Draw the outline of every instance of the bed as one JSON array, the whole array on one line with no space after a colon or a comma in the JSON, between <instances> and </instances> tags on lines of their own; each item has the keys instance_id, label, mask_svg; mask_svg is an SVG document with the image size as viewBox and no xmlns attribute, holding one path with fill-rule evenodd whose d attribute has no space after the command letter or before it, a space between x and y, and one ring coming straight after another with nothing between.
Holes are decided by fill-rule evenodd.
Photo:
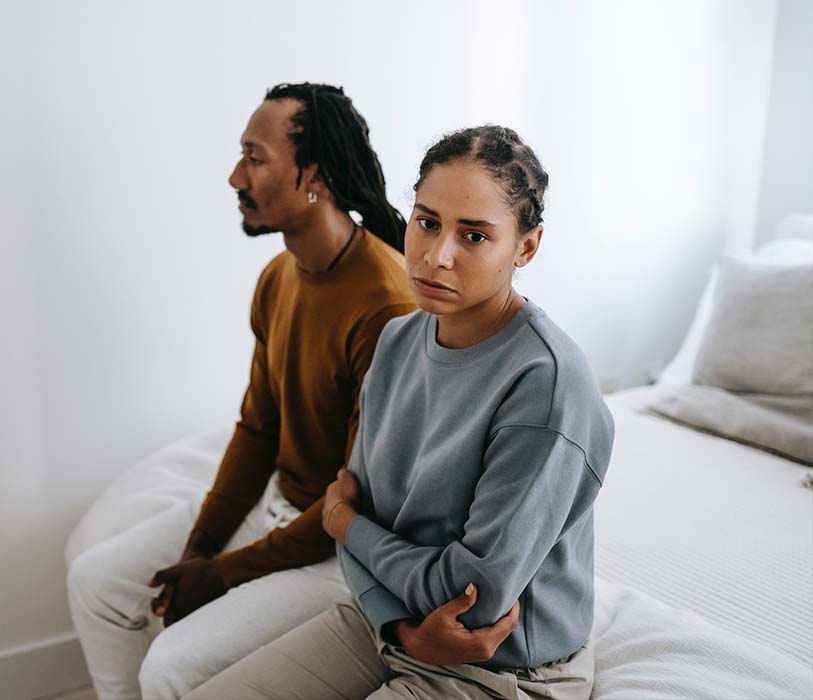
<instances>
[{"instance_id":1,"label":"bed","mask_svg":"<svg viewBox=\"0 0 813 700\"><path fill-rule=\"evenodd\" d=\"M612 464L596 507L596 613L593 635L596 653L596 679L592 700L684 699L735 700L812 698L811 645L813 566L811 516L813 492L802 485L805 467L736 443L707 435L638 411L664 387L640 387L606 397L616 421L617 434ZM191 438L162 449L129 469L101 495L68 540L68 563L87 548L178 502L201 504L232 431L226 429Z\"/></svg>"},{"instance_id":2,"label":"bed","mask_svg":"<svg viewBox=\"0 0 813 700\"><path fill-rule=\"evenodd\" d=\"M597 611L594 635L597 643L595 700L618 698L813 698L813 491L803 484L808 469L796 463L727 439L706 434L642 411L649 404L672 389L667 384L629 389L606 397L616 421L616 440L612 462L596 507L596 543Z\"/></svg>"},{"instance_id":3,"label":"bed","mask_svg":"<svg viewBox=\"0 0 813 700\"><path fill-rule=\"evenodd\" d=\"M679 351L654 384L625 390L605 396L617 424L612 462L596 505L596 669L595 700L661 698L813 698L813 468L813 420L811 410L813 363L813 216L798 213L781 220L773 239L751 254L714 265L693 321ZM679 411L674 408L697 399L696 392L712 394L714 411ZM792 395L789 402L805 409L780 416L762 409L789 403L772 394ZM760 323L770 332L759 336Z\"/></svg>"},{"instance_id":4,"label":"bed","mask_svg":"<svg viewBox=\"0 0 813 700\"><path fill-rule=\"evenodd\" d=\"M593 700L650 700L672 698L723 700L813 698L813 491L804 481L813 470L795 461L652 414L648 408L691 379L691 371L714 304L714 273L681 349L655 385L629 389L605 397L616 421L616 440L610 467L596 505L596 612L592 638L595 645L596 670ZM128 470L102 494L71 535L66 552L68 564L85 549L180 501L198 508L212 480L231 431L226 429L168 446ZM813 259L813 216L801 222L812 231L807 239L770 244L763 255Z\"/></svg>"}]
</instances>

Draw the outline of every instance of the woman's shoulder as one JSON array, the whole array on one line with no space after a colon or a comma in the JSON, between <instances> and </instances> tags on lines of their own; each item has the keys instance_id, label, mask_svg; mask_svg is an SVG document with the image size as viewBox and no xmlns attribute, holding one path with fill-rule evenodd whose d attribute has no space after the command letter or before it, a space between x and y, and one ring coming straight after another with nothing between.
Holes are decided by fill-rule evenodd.
<instances>
[{"instance_id":1,"label":"woman's shoulder","mask_svg":"<svg viewBox=\"0 0 813 700\"><path fill-rule=\"evenodd\" d=\"M427 312L419 308L411 312L390 319L384 327L378 341L378 347L386 346L395 347L413 342L420 337L419 334L423 333L429 316Z\"/></svg>"},{"instance_id":2,"label":"woman's shoulder","mask_svg":"<svg viewBox=\"0 0 813 700\"><path fill-rule=\"evenodd\" d=\"M580 384L585 383L591 388L594 382L594 375L587 357L577 342L542 310L534 304L530 310L528 317L528 329L531 340L529 344L533 346L541 365L551 365L555 374L556 383L563 388L568 387L575 383ZM596 383L595 389L599 390Z\"/></svg>"},{"instance_id":3,"label":"woman's shoulder","mask_svg":"<svg viewBox=\"0 0 813 700\"><path fill-rule=\"evenodd\" d=\"M583 444L592 423L607 424L607 429L611 431L611 418L588 358L576 342L540 308L532 305L529 310L521 344L516 359L513 384L506 395L511 411L500 410L502 421L510 421L518 415L528 421L562 434Z\"/></svg>"}]
</instances>

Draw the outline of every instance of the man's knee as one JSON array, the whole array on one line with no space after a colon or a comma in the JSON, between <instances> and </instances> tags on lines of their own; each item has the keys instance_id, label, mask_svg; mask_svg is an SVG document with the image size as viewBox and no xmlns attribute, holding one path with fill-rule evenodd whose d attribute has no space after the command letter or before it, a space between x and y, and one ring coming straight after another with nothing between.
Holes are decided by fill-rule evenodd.
<instances>
[{"instance_id":1,"label":"man's knee","mask_svg":"<svg viewBox=\"0 0 813 700\"><path fill-rule=\"evenodd\" d=\"M142 663L138 678L141 689L143 700L172 700L183 696L192 690L188 670L191 660L189 654L184 654L184 649L189 647L180 639L182 635L179 627L173 626L162 631L152 642Z\"/></svg>"},{"instance_id":2,"label":"man's knee","mask_svg":"<svg viewBox=\"0 0 813 700\"><path fill-rule=\"evenodd\" d=\"M166 629L154 639L143 661L138 675L138 679L144 700L165 700L163 689L168 681L169 672L172 668L174 661L164 648L166 646L163 642L166 633ZM166 700L170 700L168 696Z\"/></svg>"},{"instance_id":3,"label":"man's knee","mask_svg":"<svg viewBox=\"0 0 813 700\"><path fill-rule=\"evenodd\" d=\"M67 588L69 597L72 602L88 605L104 595L104 590L109 584L110 573L109 568L109 562L105 561L105 557L100 556L94 547L77 556L69 567L67 577Z\"/></svg>"},{"instance_id":4,"label":"man's knee","mask_svg":"<svg viewBox=\"0 0 813 700\"><path fill-rule=\"evenodd\" d=\"M130 580L125 572L118 570L104 547L99 545L84 552L73 561L68 570L66 586L75 624L80 619L94 618L105 624L112 624L125 629L137 631L146 627L149 623L147 616L148 599L146 595L148 591L144 586Z\"/></svg>"}]
</instances>

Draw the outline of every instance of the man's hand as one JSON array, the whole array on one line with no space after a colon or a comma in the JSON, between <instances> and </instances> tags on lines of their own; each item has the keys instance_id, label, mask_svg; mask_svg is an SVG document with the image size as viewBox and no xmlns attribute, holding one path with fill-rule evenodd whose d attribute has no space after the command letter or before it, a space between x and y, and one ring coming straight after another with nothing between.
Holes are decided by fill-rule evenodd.
<instances>
[{"instance_id":1,"label":"man's hand","mask_svg":"<svg viewBox=\"0 0 813 700\"><path fill-rule=\"evenodd\" d=\"M198 531L192 531L178 563L200 557L211 558L217 554L220 549L208 534ZM162 589L156 597L151 600L151 608L157 616L164 617L171 604L175 588L174 584L168 583Z\"/></svg>"},{"instance_id":2,"label":"man's hand","mask_svg":"<svg viewBox=\"0 0 813 700\"><path fill-rule=\"evenodd\" d=\"M348 470L342 467L337 474L337 480L330 484L325 493L325 498L322 513L322 526L326 533L344 545L346 532L351 520L358 514L355 508L359 498L359 487L356 477Z\"/></svg>"},{"instance_id":3,"label":"man's hand","mask_svg":"<svg viewBox=\"0 0 813 700\"><path fill-rule=\"evenodd\" d=\"M157 572L149 584L154 587L164 585L166 590L171 587L171 598L168 603L164 603L160 613L153 602L155 612L163 617L165 628L226 593L226 587L212 560L199 557L185 560L175 565Z\"/></svg>"},{"instance_id":4,"label":"man's hand","mask_svg":"<svg viewBox=\"0 0 813 700\"><path fill-rule=\"evenodd\" d=\"M517 627L519 614L519 600L514 605L510 611L493 625L472 630L467 629L457 618L473 606L477 598L477 588L470 583L463 594L433 611L419 624L413 620L399 620L393 623L392 629L407 654L423 662L435 665L453 665L483 662L491 658L499 646Z\"/></svg>"}]
</instances>

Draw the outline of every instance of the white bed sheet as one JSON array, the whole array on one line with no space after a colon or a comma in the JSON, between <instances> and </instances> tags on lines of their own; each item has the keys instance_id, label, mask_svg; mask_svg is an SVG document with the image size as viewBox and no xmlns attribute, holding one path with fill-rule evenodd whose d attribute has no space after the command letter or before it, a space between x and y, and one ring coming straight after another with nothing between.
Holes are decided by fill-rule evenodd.
<instances>
[{"instance_id":1,"label":"white bed sheet","mask_svg":"<svg viewBox=\"0 0 813 700\"><path fill-rule=\"evenodd\" d=\"M640 408L669 389L668 385L629 389L606 397L616 421L616 439L611 464L596 505L596 575L604 580L634 587L669 605L696 612L712 624L792 657L810 668L813 664L813 491L801 485L807 469L801 465L731 441L719 438L640 412Z\"/></svg>"},{"instance_id":2,"label":"white bed sheet","mask_svg":"<svg viewBox=\"0 0 813 700\"><path fill-rule=\"evenodd\" d=\"M596 589L596 615L592 636L595 653L595 679L591 700L810 700L813 695L813 670L782 652L710 624L696 613L671 607L629 586L611 583L599 578Z\"/></svg>"},{"instance_id":3,"label":"white bed sheet","mask_svg":"<svg viewBox=\"0 0 813 700\"><path fill-rule=\"evenodd\" d=\"M596 652L595 700L734 699L813 698L811 631L813 624L813 533L811 529L813 492L801 486L805 467L638 412L638 408L664 388L646 387L607 396L617 424L613 460L596 507L596 614L593 636ZM211 484L231 430L186 439L150 455L111 484L78 525L67 545L68 562L88 547L179 501L200 503Z\"/></svg>"}]
</instances>

